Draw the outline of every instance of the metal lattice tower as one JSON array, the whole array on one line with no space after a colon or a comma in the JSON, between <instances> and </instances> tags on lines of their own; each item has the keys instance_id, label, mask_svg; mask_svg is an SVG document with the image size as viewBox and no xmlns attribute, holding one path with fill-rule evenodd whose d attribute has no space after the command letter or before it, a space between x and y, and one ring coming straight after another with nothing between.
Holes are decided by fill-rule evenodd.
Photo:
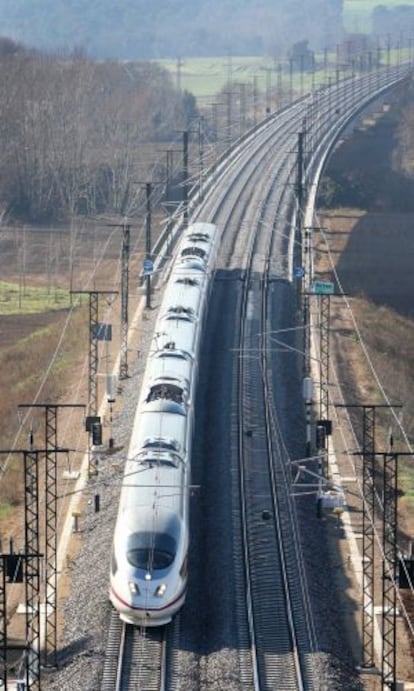
<instances>
[{"instance_id":1,"label":"metal lattice tower","mask_svg":"<svg viewBox=\"0 0 414 691\"><path fill-rule=\"evenodd\" d=\"M8 659L8 630L6 582L19 583L23 583L23 567L25 555L18 553L13 553L12 548L12 541L10 541L10 546L11 552L8 554L0 554L0 650L0 687L6 690L8 687L8 665L10 662Z\"/></svg>"},{"instance_id":2,"label":"metal lattice tower","mask_svg":"<svg viewBox=\"0 0 414 691\"><path fill-rule=\"evenodd\" d=\"M357 408L362 408L363 413L362 442L362 491L363 495L362 516L362 612L362 652L363 656L361 668L365 670L375 670L374 629L375 620L374 601L375 590L374 588L375 568L375 459L377 455L375 448L376 409L381 408L400 407L386 404L350 404L340 405L336 407Z\"/></svg>"},{"instance_id":3,"label":"metal lattice tower","mask_svg":"<svg viewBox=\"0 0 414 691\"><path fill-rule=\"evenodd\" d=\"M39 531L39 517L38 450L23 450L24 460L25 514L25 586L26 620L27 661L26 670L26 690L40 691L40 613L39 608L40 578Z\"/></svg>"},{"instance_id":4,"label":"metal lattice tower","mask_svg":"<svg viewBox=\"0 0 414 691\"><path fill-rule=\"evenodd\" d=\"M374 547L375 484L374 480L375 472L375 434L376 408L372 406L363 406L362 470L362 488L363 496L362 529L363 537L362 550L363 554L362 565L362 642L363 668L375 668L374 647Z\"/></svg>"},{"instance_id":5,"label":"metal lattice tower","mask_svg":"<svg viewBox=\"0 0 414 691\"><path fill-rule=\"evenodd\" d=\"M384 686L394 690L396 686L396 578L397 552L397 474L398 458L396 453L383 454L383 482L384 502L383 525L383 565L382 582L383 586L382 595L382 637L383 641L382 656L382 679Z\"/></svg>"},{"instance_id":6,"label":"metal lattice tower","mask_svg":"<svg viewBox=\"0 0 414 691\"><path fill-rule=\"evenodd\" d=\"M57 503L58 499L57 478L57 453L69 453L68 449L58 449L57 420L58 408L85 408L84 404L71 404L35 403L33 404L20 404L18 408L44 408L45 412L45 517L44 544L45 563L44 586L44 605L45 609L44 624L44 658L47 665L49 655L52 664L56 664L57 638Z\"/></svg>"},{"instance_id":7,"label":"metal lattice tower","mask_svg":"<svg viewBox=\"0 0 414 691\"><path fill-rule=\"evenodd\" d=\"M145 186L146 190L146 259L151 261L151 206L152 184L147 182ZM151 308L151 276L149 272L146 278L146 308ZM185 193L185 202L184 219L187 212L186 227L188 224L188 190ZM185 182L185 191L187 188L187 182ZM187 150L187 157L188 155L188 148Z\"/></svg>"},{"instance_id":8,"label":"metal lattice tower","mask_svg":"<svg viewBox=\"0 0 414 691\"><path fill-rule=\"evenodd\" d=\"M45 575L45 656L50 651L53 663L55 663L57 644L57 406L45 405L45 447L46 451L45 460L45 563L46 570Z\"/></svg>"},{"instance_id":9,"label":"metal lattice tower","mask_svg":"<svg viewBox=\"0 0 414 691\"><path fill-rule=\"evenodd\" d=\"M98 386L97 382L98 362L99 321L98 323L99 307L99 295L116 295L118 291L112 291L96 290L90 291L74 290L70 293L85 294L89 296L89 371L88 394L88 407L89 415L96 416L98 408Z\"/></svg>"},{"instance_id":10,"label":"metal lattice tower","mask_svg":"<svg viewBox=\"0 0 414 691\"><path fill-rule=\"evenodd\" d=\"M89 380L88 395L89 411L90 415L97 415L97 411L98 407L97 402L98 395L97 386L98 356L98 340L96 336L96 332L98 328L98 309L99 293L95 291L91 291L89 294L89 325L90 331L89 364Z\"/></svg>"},{"instance_id":11,"label":"metal lattice tower","mask_svg":"<svg viewBox=\"0 0 414 691\"><path fill-rule=\"evenodd\" d=\"M121 339L120 368L119 377L121 380L128 378L128 323L129 325L128 312L129 284L129 267L130 245L130 225L123 225L123 231L121 281Z\"/></svg>"},{"instance_id":12,"label":"metal lattice tower","mask_svg":"<svg viewBox=\"0 0 414 691\"><path fill-rule=\"evenodd\" d=\"M188 193L188 180L189 170L188 151L189 135L188 131L184 131L183 134L183 200L183 216L184 228L188 227L189 214Z\"/></svg>"},{"instance_id":13,"label":"metal lattice tower","mask_svg":"<svg viewBox=\"0 0 414 691\"><path fill-rule=\"evenodd\" d=\"M319 294L319 323L320 341L319 345L320 349L319 371L320 387L320 420L329 419L329 377L330 359L329 355L330 335L330 295Z\"/></svg>"},{"instance_id":14,"label":"metal lattice tower","mask_svg":"<svg viewBox=\"0 0 414 691\"><path fill-rule=\"evenodd\" d=\"M7 612L6 589L6 562L8 555L0 554L0 567L1 571L0 578L0 677L4 689L7 689L7 647L8 643L7 638Z\"/></svg>"},{"instance_id":15,"label":"metal lattice tower","mask_svg":"<svg viewBox=\"0 0 414 691\"><path fill-rule=\"evenodd\" d=\"M305 289L303 292L303 314L304 336L304 342L303 349L305 354L304 365L304 376L310 376L311 366L310 367L311 350L310 327L311 322L310 315L310 302L312 275L312 259L311 255L312 247L312 229L308 227L304 229L304 246L303 244L304 256L303 258L305 271L304 276Z\"/></svg>"},{"instance_id":16,"label":"metal lattice tower","mask_svg":"<svg viewBox=\"0 0 414 691\"><path fill-rule=\"evenodd\" d=\"M297 254L296 260L299 273L296 278L298 308L303 310L302 299L303 262L303 244L302 233L303 211L303 202L304 194L303 175L304 163L303 159L304 137L304 132L298 132L298 146L296 166L296 186L295 184L296 200L295 235Z\"/></svg>"}]
</instances>

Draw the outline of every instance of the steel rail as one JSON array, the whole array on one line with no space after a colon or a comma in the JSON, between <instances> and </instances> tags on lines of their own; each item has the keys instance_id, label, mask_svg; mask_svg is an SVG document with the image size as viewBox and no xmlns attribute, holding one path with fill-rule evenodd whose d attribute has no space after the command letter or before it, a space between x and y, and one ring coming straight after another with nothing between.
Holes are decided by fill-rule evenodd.
<instances>
[{"instance_id":1,"label":"steel rail","mask_svg":"<svg viewBox=\"0 0 414 691\"><path fill-rule=\"evenodd\" d=\"M121 621L114 611L111 619L103 674L100 691L136 691L136 689L144 689L148 691L166 691L166 672L168 648L167 643L167 627L151 629L133 626Z\"/></svg>"},{"instance_id":2,"label":"steel rail","mask_svg":"<svg viewBox=\"0 0 414 691\"><path fill-rule=\"evenodd\" d=\"M268 160L270 147L285 146L289 138L289 128L293 128L298 118L303 117L308 106L306 97L300 102L285 110L279 123L277 116L271 116L262 127L257 127L255 133L244 138L231 149L228 166L225 157L210 173L209 183L204 193L204 200L198 207L194 201L193 213L194 218L207 216L218 222L220 218L228 219L224 224L226 230L227 223L237 207L241 207L240 219L253 196L253 191L248 192L249 185L260 177L257 171ZM401 73L389 70L386 80L377 87L371 96L367 90L370 86L369 80L360 79L360 89L342 83L337 85L336 94L341 100L341 106L345 111L333 122L330 100L333 92L321 95L321 102L325 107L318 122L318 136L315 146L318 156L309 156L308 171L313 170L322 149L330 150L350 119L365 106L369 100L376 98L391 86L402 78ZM269 191L275 184L280 184L283 168L285 169L285 178L282 184L286 186L293 169L292 164L286 163L289 158L286 154L285 160L279 160L273 180L268 182ZM293 201L283 198L283 206L287 206L284 214L284 224L293 225L290 221L294 220ZM250 275L247 270L244 280L243 312L246 317L248 308ZM255 649L256 645L254 629L254 607L248 604L252 640ZM260 235L251 232L249 253L252 261L254 245ZM255 683L259 683L259 673L257 669L257 654L253 652L255 670L254 675ZM166 666L164 657L164 664L160 663L160 678L166 679ZM117 687L105 685L105 672L102 684L102 691L108 691ZM115 658L114 652L110 650L108 636L107 659ZM266 428L271 429L273 423L271 417L274 413L270 411ZM245 440L242 428L239 433L240 449ZM267 292L266 277L262 287L262 297ZM262 362L262 371L267 372L267 363L266 358ZM271 388L265 394L265 400L270 400ZM267 451L271 457L274 452L271 446ZM222 195L218 191L219 187L226 188ZM177 233L181 227L180 221L177 223ZM235 240L229 239L230 248ZM122 669L118 669L118 679ZM117 638L118 634L113 634L113 638ZM297 651L297 645L291 646ZM121 685L119 689L128 688ZM265 318L262 313L262 324ZM311 180L310 172L307 179ZM251 583L247 588L251 590ZM117 659L121 657L118 652Z\"/></svg>"}]
</instances>

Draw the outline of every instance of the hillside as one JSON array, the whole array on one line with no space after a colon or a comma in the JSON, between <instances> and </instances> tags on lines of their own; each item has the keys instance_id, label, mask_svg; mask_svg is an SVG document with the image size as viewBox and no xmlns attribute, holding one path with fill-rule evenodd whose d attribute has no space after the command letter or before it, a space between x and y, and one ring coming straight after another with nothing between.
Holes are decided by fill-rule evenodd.
<instances>
[{"instance_id":1,"label":"hillside","mask_svg":"<svg viewBox=\"0 0 414 691\"><path fill-rule=\"evenodd\" d=\"M110 0L38 0L2 0L0 4L0 33L25 44L49 50L83 48L90 56L99 58L114 57L124 59L173 57L181 55L217 55L231 53L235 55L261 54L282 55L294 42L308 39L315 49L334 47L341 33L343 0L307 0L305 5L299 0L175 0L152 0L151 4L144 0L119 0L115 3Z\"/></svg>"},{"instance_id":2,"label":"hillside","mask_svg":"<svg viewBox=\"0 0 414 691\"><path fill-rule=\"evenodd\" d=\"M414 322L413 294L414 282L412 267L414 252L413 224L414 220L413 185L414 140L412 135L414 114L414 84L409 82L394 91L390 101L362 120L349 137L345 138L332 156L326 170L325 186L328 178L333 194L328 210L320 195L320 222L325 231L317 240L316 253L319 278L339 282L348 299L334 302L332 310L332 340L342 389L348 403L384 403L385 395L391 403L404 406L401 418L410 443L414 442L414 398L412 385ZM414 475L411 461L402 458L399 467L401 493L399 502L401 535L405 538L412 536L414 527ZM377 416L378 448L386 448L391 422L389 411L385 410ZM401 434L393 422L392 427L399 449L405 448ZM373 377L374 369L379 379Z\"/></svg>"}]
</instances>

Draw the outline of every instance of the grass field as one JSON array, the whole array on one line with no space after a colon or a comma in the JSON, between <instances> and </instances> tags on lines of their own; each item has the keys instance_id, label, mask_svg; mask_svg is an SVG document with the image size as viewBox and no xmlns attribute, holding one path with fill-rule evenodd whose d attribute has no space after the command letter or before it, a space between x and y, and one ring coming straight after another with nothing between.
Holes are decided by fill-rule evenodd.
<instances>
[{"instance_id":1,"label":"grass field","mask_svg":"<svg viewBox=\"0 0 414 691\"><path fill-rule=\"evenodd\" d=\"M247 83L252 81L254 76L261 78L264 84L266 69L272 65L272 59L262 57L232 56L231 60L227 55L222 57L192 58L183 58L181 66L181 86L192 93L201 100L210 98L224 86L231 76L232 81ZM160 60L160 64L167 69L177 78L178 68L176 60Z\"/></svg>"},{"instance_id":2,"label":"grass field","mask_svg":"<svg viewBox=\"0 0 414 691\"><path fill-rule=\"evenodd\" d=\"M48 310L55 310L65 308L70 306L70 296L68 290L64 290L56 287L49 289L46 287L20 286L16 283L0 281L0 315L27 314L43 313Z\"/></svg>"},{"instance_id":3,"label":"grass field","mask_svg":"<svg viewBox=\"0 0 414 691\"><path fill-rule=\"evenodd\" d=\"M266 88L266 73L269 68L273 68L272 79L274 85L276 77L274 67L274 62L270 56L224 56L201 58L188 58L182 56L180 69L181 87L193 93L200 102L205 103L212 102L216 96L229 80L230 76L233 83L253 84L253 78L257 77L257 90L264 92ZM352 32L371 32L371 12L378 5L389 7L405 4L414 6L414 0L344 0L344 24L347 31ZM178 79L178 67L177 60L167 59L157 61L171 73L176 84ZM331 55L331 63L335 61L335 56ZM283 81L287 82L287 77L285 73ZM319 61L324 60L321 54ZM298 82L294 87L298 88Z\"/></svg>"}]
</instances>

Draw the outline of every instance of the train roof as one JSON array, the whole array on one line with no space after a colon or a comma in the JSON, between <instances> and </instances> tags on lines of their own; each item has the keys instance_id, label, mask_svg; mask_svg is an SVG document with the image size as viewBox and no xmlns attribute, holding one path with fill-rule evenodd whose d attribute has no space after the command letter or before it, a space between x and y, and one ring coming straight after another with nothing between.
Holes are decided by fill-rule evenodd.
<instances>
[{"instance_id":1,"label":"train roof","mask_svg":"<svg viewBox=\"0 0 414 691\"><path fill-rule=\"evenodd\" d=\"M197 322L192 323L185 320L173 319L161 319L158 324L160 328L160 332L158 336L158 344L161 351L171 344L175 346L170 350L176 350L187 353L194 359L195 353L195 349L197 338Z\"/></svg>"},{"instance_id":2,"label":"train roof","mask_svg":"<svg viewBox=\"0 0 414 691\"><path fill-rule=\"evenodd\" d=\"M184 382L189 386L192 372L192 361L190 357L186 357L176 351L170 351L168 348L153 354L150 360L148 370L148 382L158 379L178 379Z\"/></svg>"},{"instance_id":3,"label":"train roof","mask_svg":"<svg viewBox=\"0 0 414 691\"><path fill-rule=\"evenodd\" d=\"M166 401L161 403L166 405L147 404L140 410L139 417L139 424L134 426L128 453L128 459L134 460L146 445L148 439L169 440L174 440L177 446L177 450L184 456L186 452L186 417L181 414L182 408L178 406L179 414L176 413L176 404L171 405L171 402ZM161 416L157 408L163 408Z\"/></svg>"}]
</instances>

